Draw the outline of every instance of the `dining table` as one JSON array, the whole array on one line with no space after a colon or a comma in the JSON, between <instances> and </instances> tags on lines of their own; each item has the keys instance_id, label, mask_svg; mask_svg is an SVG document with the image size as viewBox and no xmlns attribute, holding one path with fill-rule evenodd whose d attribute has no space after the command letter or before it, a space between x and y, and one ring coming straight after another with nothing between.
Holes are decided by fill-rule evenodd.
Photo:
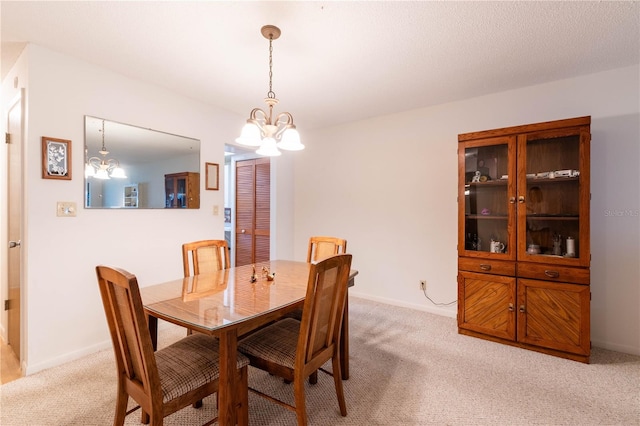
<instances>
[{"instance_id":1,"label":"dining table","mask_svg":"<svg viewBox=\"0 0 640 426\"><path fill-rule=\"evenodd\" d=\"M235 407L237 391L236 374L237 345L239 338L302 307L306 296L310 267L310 263L287 260L274 260L225 269L211 273L191 276L141 288L141 295L154 349L157 349L158 319L219 338L220 388L218 395L218 424L223 425L235 425L237 420ZM342 378L346 380L349 375L348 295L347 291L340 343L340 353ZM353 286L358 270L350 270L349 286Z\"/></svg>"}]
</instances>

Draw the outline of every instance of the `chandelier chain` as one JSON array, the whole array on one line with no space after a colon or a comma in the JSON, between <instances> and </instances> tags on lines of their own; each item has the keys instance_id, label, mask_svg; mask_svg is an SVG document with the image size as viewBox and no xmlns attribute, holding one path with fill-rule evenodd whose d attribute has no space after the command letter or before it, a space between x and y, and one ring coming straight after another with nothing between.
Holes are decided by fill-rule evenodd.
<instances>
[{"instance_id":1,"label":"chandelier chain","mask_svg":"<svg viewBox=\"0 0 640 426\"><path fill-rule=\"evenodd\" d=\"M272 46L273 37L274 36L270 35L269 40L269 90L268 95L267 93L268 98L274 99L277 97L276 96L272 89L272 75L273 77L272 67L273 63L272 58L273 47Z\"/></svg>"}]
</instances>

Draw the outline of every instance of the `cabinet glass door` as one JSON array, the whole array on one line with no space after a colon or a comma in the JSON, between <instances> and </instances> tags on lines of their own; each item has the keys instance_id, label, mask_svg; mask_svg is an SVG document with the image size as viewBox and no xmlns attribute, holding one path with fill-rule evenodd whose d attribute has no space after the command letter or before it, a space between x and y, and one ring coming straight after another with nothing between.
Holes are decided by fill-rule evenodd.
<instances>
[{"instance_id":1,"label":"cabinet glass door","mask_svg":"<svg viewBox=\"0 0 640 426\"><path fill-rule=\"evenodd\" d=\"M516 237L511 231L514 218L515 170L515 137L504 137L465 143L459 154L460 170L460 187L459 202L464 203L464 209L459 210L465 215L459 219L463 230L460 236L459 251L466 256L484 256L488 254L504 258L512 258L515 251L513 245Z\"/></svg>"},{"instance_id":2,"label":"cabinet glass door","mask_svg":"<svg viewBox=\"0 0 640 426\"><path fill-rule=\"evenodd\" d=\"M524 151L519 153L518 210L518 229L519 237L518 258L527 261L548 262L550 257L565 263L572 263L587 255L580 250L589 251L584 246L588 241L580 242L581 229L587 222L583 216L588 214L588 209L580 206L588 206L588 197L581 185L581 172L588 170L581 154L581 137L588 139L589 135L581 134L580 130L575 128L569 130L545 132L520 136L518 151Z\"/></svg>"}]
</instances>

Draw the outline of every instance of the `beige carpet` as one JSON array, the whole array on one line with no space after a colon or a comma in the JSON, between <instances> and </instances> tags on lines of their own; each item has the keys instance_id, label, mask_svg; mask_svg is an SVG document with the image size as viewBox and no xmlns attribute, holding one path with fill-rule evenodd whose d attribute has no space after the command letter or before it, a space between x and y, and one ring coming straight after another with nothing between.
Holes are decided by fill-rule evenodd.
<instances>
[{"instance_id":1,"label":"beige carpet","mask_svg":"<svg viewBox=\"0 0 640 426\"><path fill-rule=\"evenodd\" d=\"M331 378L321 373L317 385L308 387L307 399L310 424L319 425L640 425L640 357L594 348L590 365L578 363L457 334L455 320L418 311L350 298L351 340L351 378L345 382L348 416L344 418L340 416ZM115 388L114 360L110 349L79 360L0 386L0 422L3 426L32 425L112 425ZM250 393L250 425L296 425L295 414ZM165 420L167 425L184 425L201 424L215 415L215 400L209 397L200 411L189 407ZM249 381L256 388L292 400L291 387L274 377L251 369ZM161 331L161 346L183 336L184 330L171 327ZM139 425L139 411L127 417L126 425Z\"/></svg>"}]
</instances>

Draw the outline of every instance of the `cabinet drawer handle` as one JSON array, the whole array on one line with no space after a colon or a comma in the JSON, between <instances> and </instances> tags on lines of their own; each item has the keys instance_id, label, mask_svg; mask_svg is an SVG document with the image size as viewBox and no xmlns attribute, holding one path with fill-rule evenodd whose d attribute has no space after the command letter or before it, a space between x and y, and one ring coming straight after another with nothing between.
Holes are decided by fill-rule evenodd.
<instances>
[{"instance_id":1,"label":"cabinet drawer handle","mask_svg":"<svg viewBox=\"0 0 640 426\"><path fill-rule=\"evenodd\" d=\"M525 307L524 305L520 305L519 312L521 313L525 313Z\"/></svg>"},{"instance_id":2,"label":"cabinet drawer handle","mask_svg":"<svg viewBox=\"0 0 640 426\"><path fill-rule=\"evenodd\" d=\"M510 197L509 199L509 203L511 204L515 204L515 197Z\"/></svg>"},{"instance_id":3,"label":"cabinet drawer handle","mask_svg":"<svg viewBox=\"0 0 640 426\"><path fill-rule=\"evenodd\" d=\"M480 266L479 266L481 270L486 271L490 271L491 269L491 265L487 264L480 264Z\"/></svg>"},{"instance_id":4,"label":"cabinet drawer handle","mask_svg":"<svg viewBox=\"0 0 640 426\"><path fill-rule=\"evenodd\" d=\"M519 196L518 201L518 202L522 204L523 203L525 202L525 197L523 196Z\"/></svg>"},{"instance_id":5,"label":"cabinet drawer handle","mask_svg":"<svg viewBox=\"0 0 640 426\"><path fill-rule=\"evenodd\" d=\"M509 303L508 308L509 311L512 312L514 311L514 307L513 303Z\"/></svg>"},{"instance_id":6,"label":"cabinet drawer handle","mask_svg":"<svg viewBox=\"0 0 640 426\"><path fill-rule=\"evenodd\" d=\"M560 272L549 270L545 270L545 272L544 272L547 277L554 278L558 278L560 274L558 273Z\"/></svg>"}]
</instances>

